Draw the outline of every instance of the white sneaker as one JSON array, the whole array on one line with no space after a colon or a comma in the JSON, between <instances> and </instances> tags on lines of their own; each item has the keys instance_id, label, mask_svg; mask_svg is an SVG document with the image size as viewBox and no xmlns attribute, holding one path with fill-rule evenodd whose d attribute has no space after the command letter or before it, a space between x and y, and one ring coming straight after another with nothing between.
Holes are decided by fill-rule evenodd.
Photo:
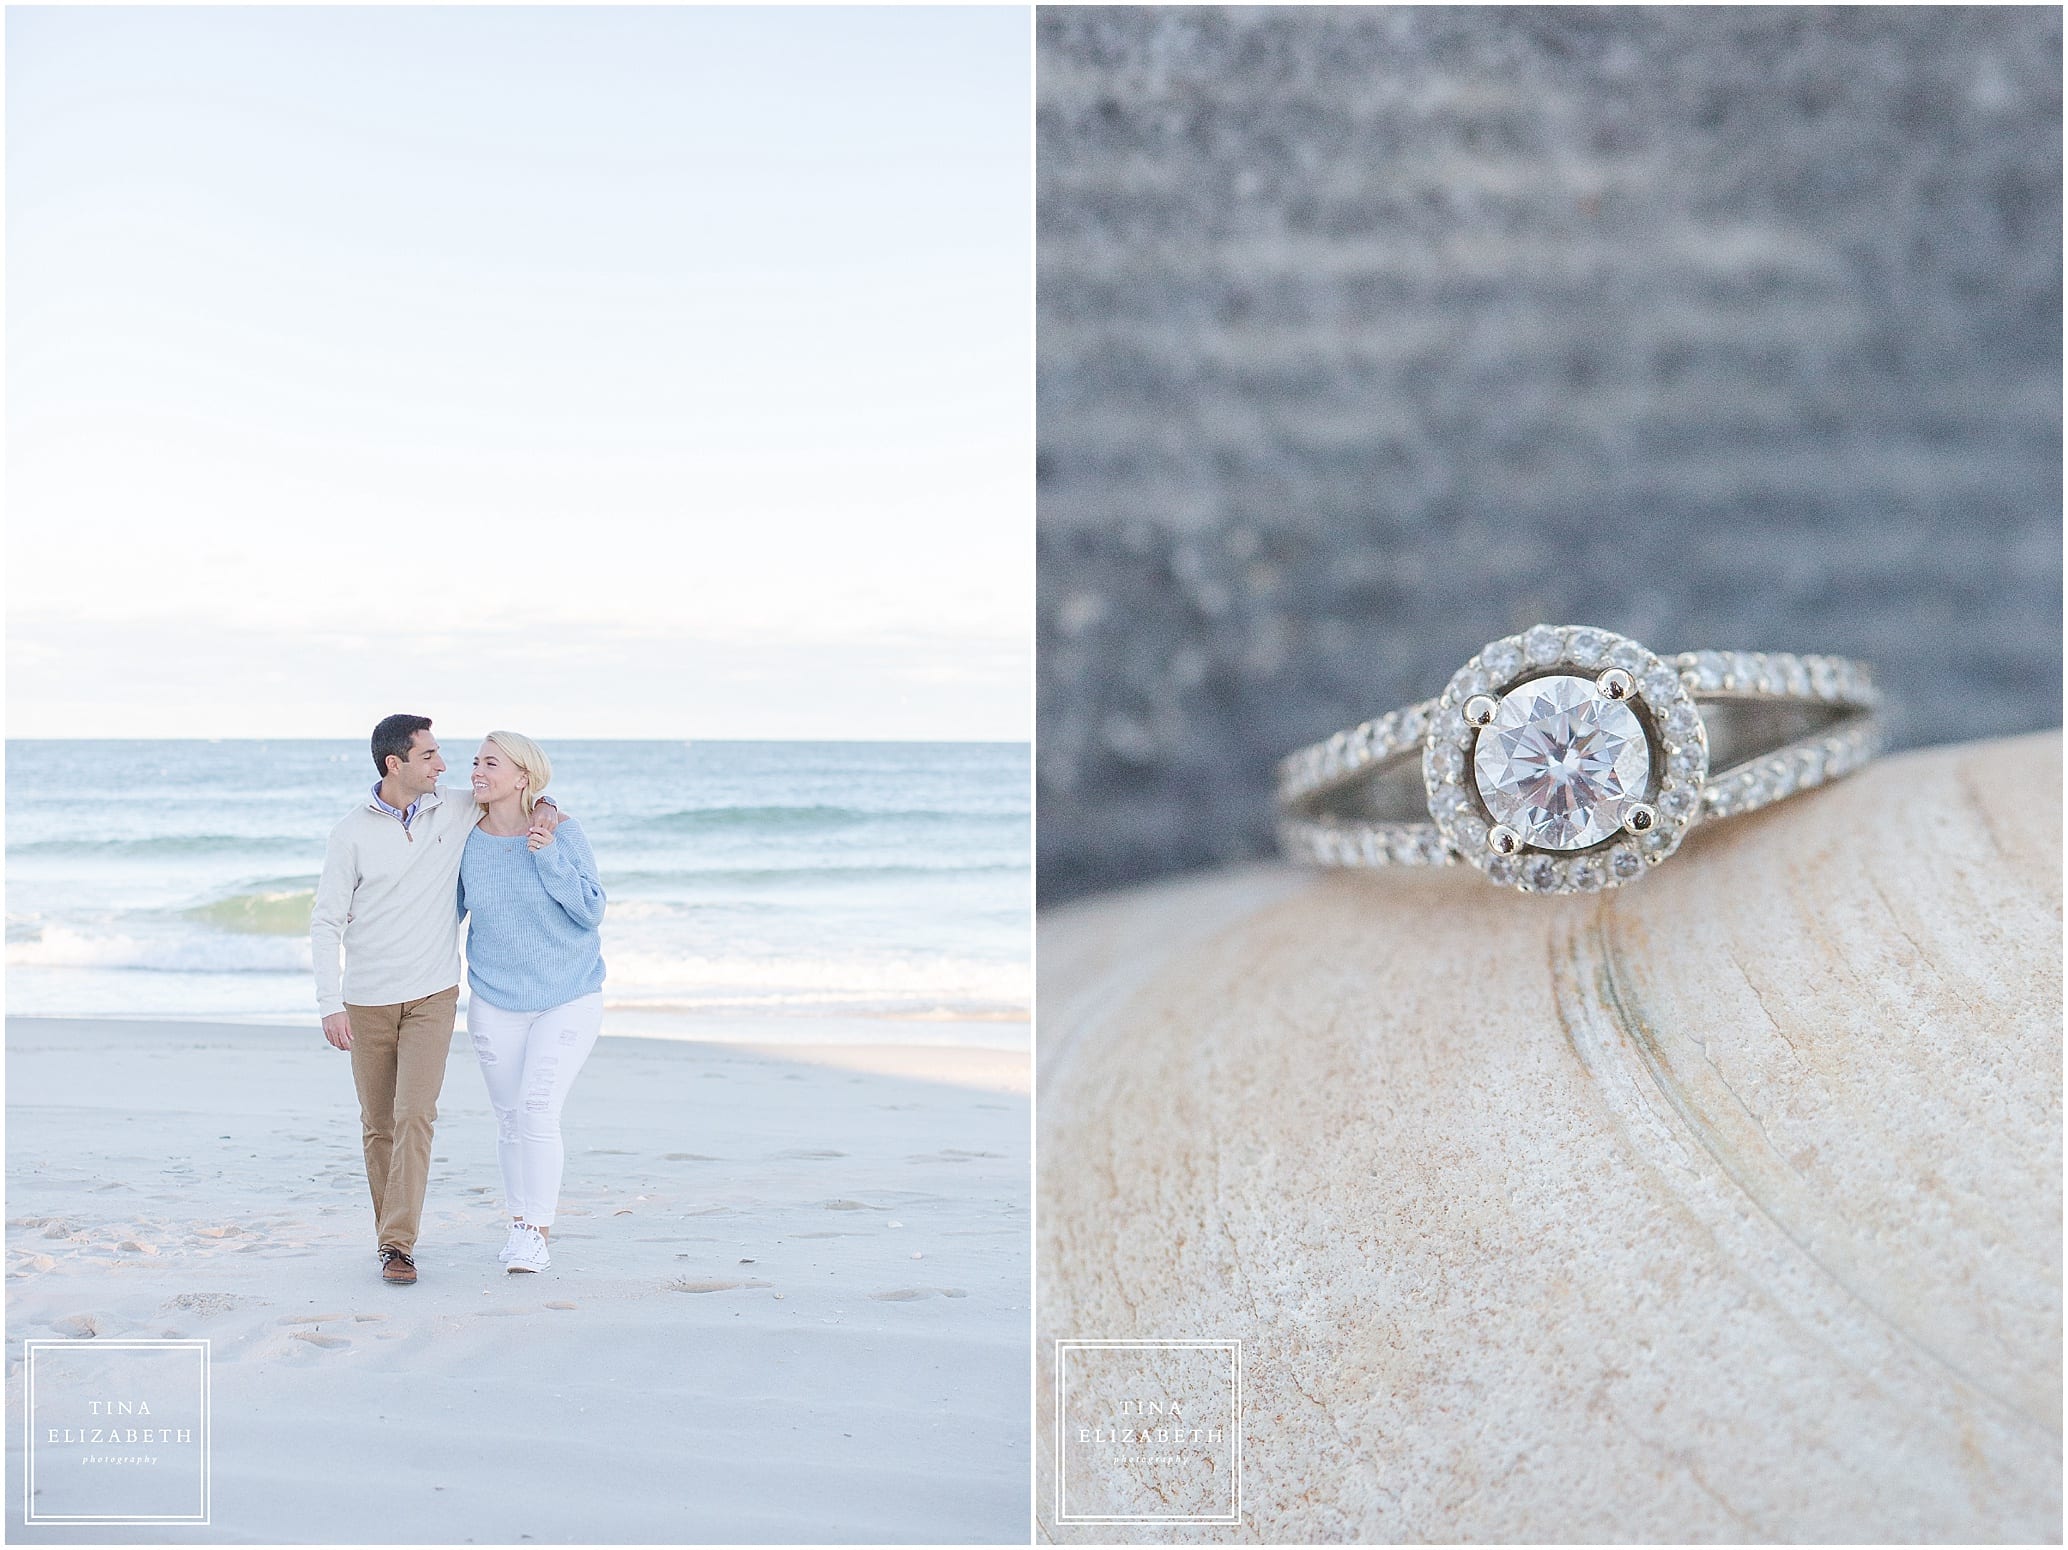
<instances>
[{"instance_id":1,"label":"white sneaker","mask_svg":"<svg viewBox=\"0 0 2068 1550\"><path fill-rule=\"evenodd\" d=\"M549 1266L550 1260L546 1239L537 1227L527 1223L516 1229L521 1238L506 1265L507 1272L513 1273L541 1271Z\"/></svg>"},{"instance_id":2,"label":"white sneaker","mask_svg":"<svg viewBox=\"0 0 2068 1550\"><path fill-rule=\"evenodd\" d=\"M498 1262L507 1264L517 1252L524 1238L525 1228L523 1223L513 1223L505 1242L497 1256Z\"/></svg>"}]
</instances>

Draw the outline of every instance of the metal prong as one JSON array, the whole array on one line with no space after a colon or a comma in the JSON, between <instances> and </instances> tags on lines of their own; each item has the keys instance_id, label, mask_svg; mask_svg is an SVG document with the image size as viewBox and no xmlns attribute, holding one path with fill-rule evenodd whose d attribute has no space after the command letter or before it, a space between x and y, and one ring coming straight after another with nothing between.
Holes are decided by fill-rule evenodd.
<instances>
[{"instance_id":1,"label":"metal prong","mask_svg":"<svg viewBox=\"0 0 2068 1550\"><path fill-rule=\"evenodd\" d=\"M1611 667L1600 674L1596 681L1597 687L1604 696L1613 701L1627 700L1635 691L1634 681L1628 672L1619 668Z\"/></svg>"},{"instance_id":2,"label":"metal prong","mask_svg":"<svg viewBox=\"0 0 2068 1550\"><path fill-rule=\"evenodd\" d=\"M1490 850L1499 855L1512 855L1521 846L1521 837L1516 831L1505 825L1496 824L1490 829L1487 842Z\"/></svg>"},{"instance_id":3,"label":"metal prong","mask_svg":"<svg viewBox=\"0 0 2068 1550\"><path fill-rule=\"evenodd\" d=\"M1654 808L1642 802L1632 802L1623 810L1622 825L1629 833L1640 836L1652 831L1657 826L1657 815Z\"/></svg>"},{"instance_id":4,"label":"metal prong","mask_svg":"<svg viewBox=\"0 0 2068 1550\"><path fill-rule=\"evenodd\" d=\"M1469 698L1464 705L1462 714L1467 724L1476 728L1482 728L1491 723L1497 711L1496 702L1487 695L1479 694Z\"/></svg>"}]
</instances>

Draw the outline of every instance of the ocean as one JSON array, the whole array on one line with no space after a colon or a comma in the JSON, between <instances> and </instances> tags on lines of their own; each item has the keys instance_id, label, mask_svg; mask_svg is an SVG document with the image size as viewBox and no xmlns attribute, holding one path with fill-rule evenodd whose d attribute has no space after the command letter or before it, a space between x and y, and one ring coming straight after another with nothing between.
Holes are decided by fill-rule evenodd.
<instances>
[{"instance_id":1,"label":"ocean","mask_svg":"<svg viewBox=\"0 0 2068 1550\"><path fill-rule=\"evenodd\" d=\"M550 792L591 836L605 888L606 1029L709 1037L971 1043L1024 1049L1031 996L1029 749L1026 744L546 741L555 768ZM8 1010L14 1014L219 1020L316 1026L307 921L330 827L368 795L376 774L363 741L8 741L7 746L6 941ZM478 737L447 737L448 782L463 784Z\"/></svg>"}]
</instances>

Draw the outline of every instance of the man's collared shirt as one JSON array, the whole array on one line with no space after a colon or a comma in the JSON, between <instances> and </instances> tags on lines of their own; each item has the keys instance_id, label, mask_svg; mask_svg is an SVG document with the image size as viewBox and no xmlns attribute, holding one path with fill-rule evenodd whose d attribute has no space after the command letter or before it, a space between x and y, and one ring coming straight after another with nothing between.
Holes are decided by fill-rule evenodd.
<instances>
[{"instance_id":1,"label":"man's collared shirt","mask_svg":"<svg viewBox=\"0 0 2068 1550\"><path fill-rule=\"evenodd\" d=\"M379 810L392 816L403 823L405 831L414 818L423 800L421 795L410 803L406 810L400 810L385 801L380 794L380 784L377 780L372 789L372 802Z\"/></svg>"}]
</instances>

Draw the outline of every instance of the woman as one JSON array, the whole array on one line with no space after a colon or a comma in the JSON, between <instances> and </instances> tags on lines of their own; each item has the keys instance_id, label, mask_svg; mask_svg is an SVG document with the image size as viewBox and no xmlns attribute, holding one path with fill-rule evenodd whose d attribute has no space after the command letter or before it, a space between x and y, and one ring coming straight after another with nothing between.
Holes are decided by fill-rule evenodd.
<instances>
[{"instance_id":1,"label":"woman","mask_svg":"<svg viewBox=\"0 0 2068 1550\"><path fill-rule=\"evenodd\" d=\"M549 1264L548 1242L565 1162L559 1120L568 1090L600 1034L604 970L598 929L606 907L593 852L578 822L563 818L556 831L532 823L531 807L551 779L551 762L535 742L517 733L491 732L474 759L471 786L483 815L468 836L461 863L459 905L468 922L469 1029L498 1122L498 1156L513 1224L500 1259L511 1273L541 1271Z\"/></svg>"}]
</instances>

